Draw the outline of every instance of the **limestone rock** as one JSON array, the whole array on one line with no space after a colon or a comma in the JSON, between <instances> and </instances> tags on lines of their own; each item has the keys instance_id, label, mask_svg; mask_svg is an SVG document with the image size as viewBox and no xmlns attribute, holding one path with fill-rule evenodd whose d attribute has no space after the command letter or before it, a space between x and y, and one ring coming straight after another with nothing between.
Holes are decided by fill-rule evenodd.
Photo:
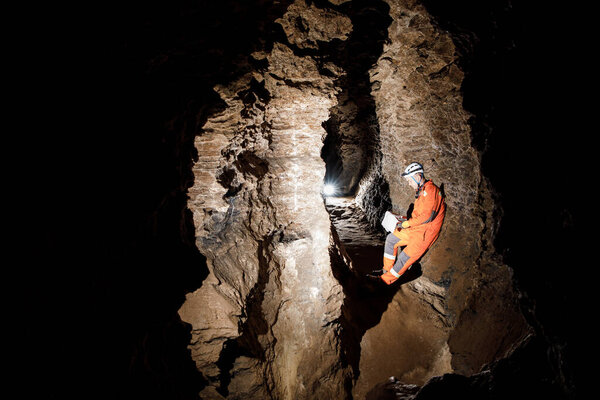
<instances>
[{"instance_id":1,"label":"limestone rock","mask_svg":"<svg viewBox=\"0 0 600 400\"><path fill-rule=\"evenodd\" d=\"M352 25L350 19L346 16L340 13L330 9L317 8L314 4L307 6L306 0L298 0L288 8L287 13L281 18L277 20L283 28L290 43L300 48L317 49L319 41L329 42L334 39L345 40L352 29Z\"/></svg>"},{"instance_id":2,"label":"limestone rock","mask_svg":"<svg viewBox=\"0 0 600 400\"><path fill-rule=\"evenodd\" d=\"M447 341L449 329L444 313L443 296L437 295L423 296L424 285L436 287L422 276L419 279L401 287L384 313L379 324L366 332L361 341L361 372L353 393L355 398L365 398L369 390L390 377L394 377L403 382L421 386L432 377L452 371L451 362L452 358ZM430 312L434 303L442 311ZM383 356L386 354L394 356Z\"/></svg>"},{"instance_id":3,"label":"limestone rock","mask_svg":"<svg viewBox=\"0 0 600 400\"><path fill-rule=\"evenodd\" d=\"M378 156L361 181L357 201L376 224L387 209L406 215L410 204L414 202L414 192L401 177L401 172L411 162L418 161L424 165L426 176L444 189L447 207L446 217L439 239L421 260L423 275L410 284L420 295L411 295L403 288L397 292L390 306L384 313L378 326L366 332L362 340L363 348L369 347L361 361L368 372L369 359L381 359L393 346L395 354L415 358L410 377L401 366L413 361L399 362L395 368L388 363L387 374L400 376L407 383L422 384L431 377L444 372L476 373L483 364L504 357L512 344L528 334L529 329L520 311L509 268L497 259L492 247L493 228L487 225L493 220L494 206L486 180L481 174L479 155L471 146L469 115L462 107L461 83L464 75L457 66L457 55L451 37L436 25L420 2L387 0L393 20L388 29L388 40L376 64L369 72L380 130ZM435 349L431 357L420 350L421 358L406 349L420 349L418 342L408 343L411 334L419 331L417 327L402 326L425 315L439 315L441 320L430 324L423 349ZM355 391L360 398L374 385L366 371L358 380ZM397 339L380 346L393 332L405 332ZM382 182L389 184L389 192L382 191ZM434 309L435 313L417 309L424 306ZM419 326L428 325L421 320Z\"/></svg>"},{"instance_id":4,"label":"limestone rock","mask_svg":"<svg viewBox=\"0 0 600 400\"><path fill-rule=\"evenodd\" d=\"M320 191L326 167L319 154L325 132L322 126L336 100L337 88L332 78L321 74L313 57L296 55L285 43L274 43L270 52L252 54L253 58L264 60L268 66L215 88L225 105L224 109L209 118L196 142L199 157L194 167L196 180L190 191L189 207L194 213L198 249L207 257L210 274L197 291L188 296L180 311L181 318L192 325L192 357L213 388L234 398L264 398L266 392L275 398L336 398L343 396L346 371L341 363L337 326L343 298L342 288L332 275L329 252L332 239L329 219ZM281 21L283 25L301 15L313 28L303 40L328 40L345 37L351 28L347 20L331 12L323 16L313 7L299 1L292 5ZM341 19L332 30L324 29L323 18ZM226 368L218 362L226 355L234 361ZM223 376L230 376L229 382L223 382Z\"/></svg>"},{"instance_id":5,"label":"limestone rock","mask_svg":"<svg viewBox=\"0 0 600 400\"><path fill-rule=\"evenodd\" d=\"M528 334L528 327L518 309L510 269L499 260L492 247L494 202L480 167L479 153L470 144L469 114L462 108L462 76L453 39L436 24L419 1L388 0L372 6L389 14L387 36L380 55L360 56L362 64L374 59L373 65L352 67L352 47L345 42L359 40L352 35L358 12L342 0L333 8L297 0L275 22L284 30L286 43L276 41L248 55L248 71L213 88L222 103L207 119L195 140L198 157L193 167L195 181L189 192L188 208L193 212L197 247L207 259L209 275L200 288L188 295L180 311L181 318L192 326L191 355L208 383L202 396L237 398L311 399L336 398L372 398L391 375L404 385L423 385L436 376L455 373L473 376L485 365L506 356L514 344ZM426 175L445 190L448 213L439 239L406 279L394 287L373 289L377 295L362 299L364 268L380 266L384 236L378 225L383 212L390 209L405 215L415 195L399 174L413 160L425 164ZM337 138L326 151L336 151L340 161L338 175L341 191L347 194L358 188L356 198L344 204L325 204L320 192L327 169L321 151L330 134ZM415 394L415 386L402 386L406 396Z\"/></svg>"}]
</instances>

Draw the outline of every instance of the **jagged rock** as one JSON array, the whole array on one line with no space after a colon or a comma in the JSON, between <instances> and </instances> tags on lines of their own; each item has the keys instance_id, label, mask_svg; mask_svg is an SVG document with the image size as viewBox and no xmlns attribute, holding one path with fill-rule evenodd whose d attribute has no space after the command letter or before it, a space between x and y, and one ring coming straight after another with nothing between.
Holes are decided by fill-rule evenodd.
<instances>
[{"instance_id":1,"label":"jagged rock","mask_svg":"<svg viewBox=\"0 0 600 400\"><path fill-rule=\"evenodd\" d=\"M424 385L433 377L451 373L476 375L484 365L506 356L513 345L529 332L520 312L509 269L495 254L492 244L494 203L480 167L479 155L470 142L469 114L462 108L462 78L452 37L438 27L418 1L389 0L373 6L390 14L386 40L378 57L360 55L361 62L376 61L373 65L350 66L352 35L352 8L343 1L334 9L297 0L278 21L286 37L248 55L252 65L246 73L214 87L222 105L208 117L195 141L198 156L193 168L195 180L189 191L188 208L193 212L197 247L207 258L209 275L200 288L188 295L180 311L181 319L192 325L191 356L209 383L202 395L230 398L345 398L376 398L377 389L392 375L406 385ZM423 162L427 173L446 193L448 212L440 238L404 281L391 288L366 287L361 280L365 267L380 267L384 237L378 226L382 213L390 208L405 215L415 195L399 175L411 161ZM340 191L347 194L358 188L356 198L343 205L324 204L320 191L327 170L321 152L328 133L337 139L326 144L326 150L338 153ZM415 386L403 386L406 397L415 394ZM340 43L339 52L330 42Z\"/></svg>"},{"instance_id":2,"label":"jagged rock","mask_svg":"<svg viewBox=\"0 0 600 400\"><path fill-rule=\"evenodd\" d=\"M379 383L368 392L364 400L412 400L418 392L420 388L419 386L412 384L404 384L392 377L387 382Z\"/></svg>"},{"instance_id":3,"label":"jagged rock","mask_svg":"<svg viewBox=\"0 0 600 400\"><path fill-rule=\"evenodd\" d=\"M342 289L331 272L329 250L332 241L329 218L319 191L326 170L320 152L325 131L322 126L336 100L337 88L332 77L322 75L313 57L296 55L285 43L274 43L270 52L253 54L253 58L266 60L267 68L243 76L233 82L215 88L225 105L224 109L209 118L196 142L199 156L194 168L197 178L190 192L189 206L194 214L198 249L206 255L210 273L200 289L189 295L180 311L181 318L192 325L192 357L212 386L230 394L229 398L263 398L266 392L276 398L337 398L343 396L346 371L340 360L337 321L341 313ZM349 34L351 24L333 11L324 16L301 0L292 5L281 21L284 27L300 13L307 24L315 28L324 27L323 18L342 18L333 30L312 29L309 36L322 41ZM228 354L225 343L237 343L241 352ZM232 364L216 363L225 356L234 360ZM331 65L327 71L340 71ZM225 382L222 376L230 376L230 382Z\"/></svg>"},{"instance_id":4,"label":"jagged rock","mask_svg":"<svg viewBox=\"0 0 600 400\"><path fill-rule=\"evenodd\" d=\"M594 293L581 283L589 282L582 226L588 220L580 196L555 185L572 182L573 172L590 171L581 148L590 129L580 129L587 99L572 90L590 83L575 56L586 55L585 40L581 15L561 18L562 8L511 1L379 0L221 1L120 3L118 10L97 7L71 29L61 8L52 4L41 14L23 13L40 31L31 30L34 48L22 47L32 58L27 74L34 83L24 97L38 100L29 109L39 136L23 147L34 171L23 178L28 207L18 212L27 261L22 291L25 340L25 382L36 381L37 385L22 385L20 397L164 399L234 399L349 398L354 388L355 398L514 398L585 399L580 375L590 357L580 310L595 303L577 296ZM398 174L409 161L422 161L434 182L444 185L448 204L447 219L438 243L395 285L387 287L364 273L380 267L384 233L378 227L383 210L406 211L414 198ZM325 204L320 192L323 176L338 181L340 191L353 200ZM577 250L568 264L553 246ZM38 359L51 366L41 372Z\"/></svg>"},{"instance_id":5,"label":"jagged rock","mask_svg":"<svg viewBox=\"0 0 600 400\"><path fill-rule=\"evenodd\" d=\"M318 49L318 42L323 41L328 42L334 39L346 40L352 29L352 25L349 18L345 15L330 9L317 8L313 5L307 6L306 0L298 0L289 7L285 15L281 18L277 20L283 28L290 43L304 49Z\"/></svg>"},{"instance_id":6,"label":"jagged rock","mask_svg":"<svg viewBox=\"0 0 600 400\"><path fill-rule=\"evenodd\" d=\"M430 378L445 372L476 373L482 365L505 356L512 344L528 334L529 328L520 311L510 269L499 261L491 247L493 231L488 225L493 219L494 206L487 183L480 171L479 156L471 145L469 115L463 108L460 87L464 75L458 67L456 51L450 35L438 28L422 4L416 1L389 1L391 22L388 31L388 40L377 63L369 72L380 130L379 162L373 164L361 182L357 201L376 222L387 208L405 215L414 199L414 191L401 179L401 172L410 162L417 161L424 165L427 177L442 187L446 195L447 211L440 238L421 260L423 275L410 285L418 294L402 289L398 291L377 327L367 331L362 339L362 349L370 348L361 359L361 375L354 392L360 398L373 386L376 374L368 375L393 348L396 364L386 364L386 374L400 376L405 382L422 384ZM406 342L416 332L428 325L422 344ZM375 191L381 197L389 196L389 202L380 201L372 205ZM382 192L382 181L389 183L389 192ZM419 320L413 328L401 326ZM393 332L405 332L395 340ZM430 317L441 316L441 321ZM409 356L409 361L398 359ZM412 368L403 368L412 363Z\"/></svg>"}]
</instances>

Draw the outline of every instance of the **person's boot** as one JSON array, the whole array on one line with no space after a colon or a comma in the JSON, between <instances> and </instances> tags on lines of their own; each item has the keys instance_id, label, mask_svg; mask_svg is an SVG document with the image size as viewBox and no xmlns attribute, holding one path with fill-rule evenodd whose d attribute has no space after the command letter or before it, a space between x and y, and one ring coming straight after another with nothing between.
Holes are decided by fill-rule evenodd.
<instances>
[{"instance_id":1,"label":"person's boot","mask_svg":"<svg viewBox=\"0 0 600 400\"><path fill-rule=\"evenodd\" d=\"M374 270L367 274L367 277L378 278L384 273L383 269L377 269L379 270Z\"/></svg>"}]
</instances>

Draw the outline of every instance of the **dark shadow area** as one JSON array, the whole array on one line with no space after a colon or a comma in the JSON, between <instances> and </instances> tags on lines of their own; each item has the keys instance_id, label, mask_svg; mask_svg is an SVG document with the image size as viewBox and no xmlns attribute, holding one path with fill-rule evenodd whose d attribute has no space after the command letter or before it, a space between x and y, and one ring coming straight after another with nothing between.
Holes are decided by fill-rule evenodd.
<instances>
[{"instance_id":1,"label":"dark shadow area","mask_svg":"<svg viewBox=\"0 0 600 400\"><path fill-rule=\"evenodd\" d=\"M482 171L491 184L497 206L493 216L498 223L494 246L514 272L515 283L522 296L521 307L528 321L536 332L536 347L546 346L546 350L538 350L530 355L538 357L539 369L548 375L542 376L533 374L534 368L515 368L513 379L527 382L527 373L531 375L527 385L555 398L575 398L584 394L580 390L584 370L585 322L572 311L589 302L583 298L589 291L580 287L588 278L569 267L585 264L585 213L576 193L581 182L573 183L573 166L579 171L587 171L594 156L588 154L587 119L589 104L586 99L586 79L573 61L583 54L590 33L585 9L579 9L577 18L571 18L559 7L548 7L540 2L519 2L504 0L485 2L466 0L451 2L428 0L424 3L442 28L450 32L455 42L465 76L462 88L465 108L471 113L472 144L481 153ZM567 250L572 257L567 263L557 255ZM527 204L534 198L538 199L534 212ZM521 363L535 365L534 360L520 359Z\"/></svg>"},{"instance_id":2,"label":"dark shadow area","mask_svg":"<svg viewBox=\"0 0 600 400\"><path fill-rule=\"evenodd\" d=\"M343 171L343 165L339 150L341 146L341 139L339 135L335 133L335 129L328 127L329 121L324 121L323 126L327 133L321 151L321 157L325 163L326 167L326 171L324 181L325 183L337 185L338 180ZM345 195L348 193L340 193L340 195Z\"/></svg>"},{"instance_id":3,"label":"dark shadow area","mask_svg":"<svg viewBox=\"0 0 600 400\"><path fill-rule=\"evenodd\" d=\"M279 33L272 24L291 2L245 1L191 2L130 2L124 3L40 5L27 10L28 19L22 27L29 33L23 44L25 62L23 91L28 100L28 149L22 160L29 164L22 179L26 185L20 228L27 268L21 271L19 291L26 296L21 314L26 321L23 327L23 376L28 384L20 387L16 397L58 399L196 399L205 382L186 349L191 338L190 326L181 321L177 313L187 294L199 288L207 275L206 261L195 246L195 228L187 204L187 190L193 182L192 165L197 156L193 143L207 117L222 105L212 88L216 83L228 81L252 68L247 56Z\"/></svg>"}]
</instances>

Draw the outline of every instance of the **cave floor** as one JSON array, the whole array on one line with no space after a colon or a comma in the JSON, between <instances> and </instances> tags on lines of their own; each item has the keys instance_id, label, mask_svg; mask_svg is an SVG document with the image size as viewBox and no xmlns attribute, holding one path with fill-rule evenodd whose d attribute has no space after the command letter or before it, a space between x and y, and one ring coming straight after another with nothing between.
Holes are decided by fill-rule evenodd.
<instances>
[{"instance_id":1,"label":"cave floor","mask_svg":"<svg viewBox=\"0 0 600 400\"><path fill-rule=\"evenodd\" d=\"M377 324L397 289L389 287L379 280L372 280L366 277L369 272L382 267L382 260L385 234L377 231L370 225L366 217L360 208L351 197L329 197L326 204L332 223L335 228L341 244L351 261L350 266L350 271L339 275L346 296L345 303L345 311L346 317L353 327L358 338L362 337L364 332Z\"/></svg>"}]
</instances>

